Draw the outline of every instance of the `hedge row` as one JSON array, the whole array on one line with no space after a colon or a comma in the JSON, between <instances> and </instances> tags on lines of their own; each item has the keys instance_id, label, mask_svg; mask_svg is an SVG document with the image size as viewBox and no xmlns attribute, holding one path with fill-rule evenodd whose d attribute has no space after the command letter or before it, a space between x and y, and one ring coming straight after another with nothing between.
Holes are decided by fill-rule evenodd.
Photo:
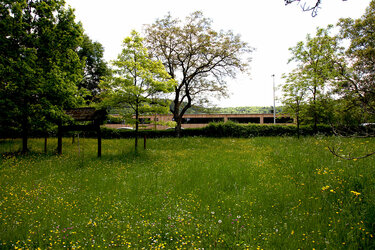
<instances>
[{"instance_id":1,"label":"hedge row","mask_svg":"<svg viewBox=\"0 0 375 250\"><path fill-rule=\"evenodd\" d=\"M214 137L246 137L269 136L297 136L297 127L293 125L255 125L253 124L245 125L228 122L226 123L213 123L208 126L203 128L205 136ZM305 136L314 135L315 133L314 128L311 124L306 126L300 126L300 135ZM332 128L328 125L317 125L317 134L329 135L333 134Z\"/></svg>"},{"instance_id":2,"label":"hedge row","mask_svg":"<svg viewBox=\"0 0 375 250\"><path fill-rule=\"evenodd\" d=\"M105 128L101 128L102 138L112 139L113 138L134 138L135 136L135 131L133 130L121 130ZM168 130L140 130L139 133L139 137L147 136L147 138L175 137L175 132L172 128ZM199 128L197 129L186 129L182 130L182 136L204 136L203 131L203 129ZM85 132L85 135L89 137L94 136L96 136L95 132L88 132L91 133Z\"/></svg>"},{"instance_id":3,"label":"hedge row","mask_svg":"<svg viewBox=\"0 0 375 250\"><path fill-rule=\"evenodd\" d=\"M185 137L193 136L212 137L245 137L243 138L262 136L297 136L297 128L293 125L252 125L254 124L245 125L232 122L228 122L222 123L211 123L207 126L203 128L187 129L183 129L180 134ZM135 131L131 130L121 130L105 128L101 128L102 138L133 138L135 135ZM176 132L172 129L168 130L143 130L139 131L139 136L142 137L145 135L149 138L170 137L174 137ZM312 125L308 125L306 126L301 126L300 131L300 135L305 136L315 135L314 129ZM333 133L332 128L328 125L318 125L317 132L324 135L332 135ZM0 137L5 138L12 138L21 137L14 131L10 134L4 134ZM96 131L80 133L81 135L87 137L96 137ZM63 134L65 136L70 136L79 132L71 132ZM36 133L31 136L34 137L43 137L41 133ZM48 135L55 138L56 134L57 133L53 132Z\"/></svg>"},{"instance_id":4,"label":"hedge row","mask_svg":"<svg viewBox=\"0 0 375 250\"><path fill-rule=\"evenodd\" d=\"M243 138L261 136L297 136L297 127L292 125L284 126L286 125L251 125L253 124L245 125L239 124L232 122L227 122L225 123L211 123L207 126L203 128L187 129L183 129L180 134L185 137L193 136L212 137L245 137ZM121 130L102 128L102 138L131 138L135 136L135 131L129 130ZM138 135L142 138L145 134L148 138L169 137L175 137L175 130L141 130ZM313 135L315 134L313 126L310 125L306 126L301 126L300 131L300 135L305 136ZM332 128L328 125L318 125L317 132L324 135L332 135L333 133ZM91 136L96 136L92 132ZM86 136L90 136L87 133Z\"/></svg>"}]
</instances>

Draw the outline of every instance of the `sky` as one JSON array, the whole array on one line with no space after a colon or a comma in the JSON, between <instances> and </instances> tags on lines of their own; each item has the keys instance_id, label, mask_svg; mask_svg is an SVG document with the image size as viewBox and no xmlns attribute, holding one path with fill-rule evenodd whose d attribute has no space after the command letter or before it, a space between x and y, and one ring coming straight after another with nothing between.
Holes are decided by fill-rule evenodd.
<instances>
[{"instance_id":1,"label":"sky","mask_svg":"<svg viewBox=\"0 0 375 250\"><path fill-rule=\"evenodd\" d=\"M291 55L288 49L294 46L300 41L304 41L308 33L314 35L317 27L325 27L329 24L336 24L340 18L358 18L362 16L371 0L322 0L321 8L316 17L312 17L310 12L302 12L301 6L295 3L285 7L283 0L191 0L187 1L175 0L65 0L75 10L76 20L82 22L85 31L93 41L101 42L105 50L104 57L107 62L114 60L121 51L121 45L124 38L130 36L130 32L134 29L142 34L144 25L154 23L156 19L162 18L169 13L173 16L182 20L191 13L197 11L202 11L205 17L212 19L214 30L231 30L236 34L240 34L242 39L256 50L250 55L252 59L250 72L250 76L246 74L240 74L234 79L227 80L230 97L225 99L213 100L213 104L220 107L259 106L273 106L273 81L277 88L283 84L282 74L290 72L293 67L287 62ZM308 4L316 0L300 0ZM280 89L276 93L276 98L281 96ZM277 105L281 104L277 101Z\"/></svg>"}]
</instances>

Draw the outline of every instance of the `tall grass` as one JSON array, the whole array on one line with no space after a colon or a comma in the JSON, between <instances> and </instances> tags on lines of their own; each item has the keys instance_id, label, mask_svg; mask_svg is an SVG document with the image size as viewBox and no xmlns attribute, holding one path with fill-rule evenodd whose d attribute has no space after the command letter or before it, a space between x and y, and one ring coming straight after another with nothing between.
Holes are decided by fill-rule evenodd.
<instances>
[{"instance_id":1,"label":"tall grass","mask_svg":"<svg viewBox=\"0 0 375 250\"><path fill-rule=\"evenodd\" d=\"M79 143L64 138L63 155L55 156L56 140L49 140L49 153L42 153L44 140L33 139L30 143L33 153L27 155L5 154L11 150L16 151L20 145L20 141L0 141L0 150L3 154L0 169L0 248L77 248L100 247L161 248L278 248L282 249L313 248L374 248L375 202L375 166L373 158L350 161L341 160L332 156L326 147L330 145L340 146L341 153L360 154L375 147L375 139L304 138L300 140L286 137L239 139L198 138L176 138L148 140L148 149L134 152L133 140L121 139L103 140L102 158L96 158L96 140L81 138Z\"/></svg>"}]
</instances>

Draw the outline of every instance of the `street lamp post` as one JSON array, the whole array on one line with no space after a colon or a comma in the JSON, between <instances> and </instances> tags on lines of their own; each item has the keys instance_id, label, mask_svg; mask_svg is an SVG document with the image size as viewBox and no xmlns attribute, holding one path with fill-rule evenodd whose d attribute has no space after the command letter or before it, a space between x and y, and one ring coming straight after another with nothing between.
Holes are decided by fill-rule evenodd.
<instances>
[{"instance_id":1,"label":"street lamp post","mask_svg":"<svg viewBox=\"0 0 375 250\"><path fill-rule=\"evenodd\" d=\"M272 75L273 79L273 119L275 125L276 123L276 114L275 99L275 74Z\"/></svg>"}]
</instances>

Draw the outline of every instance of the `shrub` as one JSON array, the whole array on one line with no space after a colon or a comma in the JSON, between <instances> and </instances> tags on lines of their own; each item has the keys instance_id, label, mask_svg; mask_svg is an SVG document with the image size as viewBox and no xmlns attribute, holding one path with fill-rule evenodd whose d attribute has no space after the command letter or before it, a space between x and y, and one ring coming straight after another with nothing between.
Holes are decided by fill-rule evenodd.
<instances>
[{"instance_id":1,"label":"shrub","mask_svg":"<svg viewBox=\"0 0 375 250\"><path fill-rule=\"evenodd\" d=\"M229 120L228 122L212 123L205 127L201 128L191 128L182 130L180 134L184 137L200 136L205 137L240 137L245 138L263 136L297 136L297 129L295 125L263 125L247 124L247 125L235 123ZM115 138L135 138L135 130L122 130L106 128L101 128L102 138L110 139ZM172 128L171 130L139 130L139 137L143 137L145 135L149 138L175 137L175 132ZM300 127L300 134L303 136L309 136L314 135L314 129L312 125L305 125ZM318 134L327 135L332 135L333 133L331 126L327 125L318 125ZM14 138L22 136L17 130L12 131L8 130L1 134L1 138ZM97 136L96 131L87 131L85 132L78 132L85 137L90 138L94 138ZM43 137L45 134L34 131L31 137ZM71 132L64 133L64 136L71 136L78 133L73 131ZM57 133L51 132L48 136L56 136Z\"/></svg>"},{"instance_id":2,"label":"shrub","mask_svg":"<svg viewBox=\"0 0 375 250\"><path fill-rule=\"evenodd\" d=\"M297 130L296 126L292 125L256 125L252 124L246 125L234 123L230 121L225 123L211 123L206 127L201 129L204 131L201 135L211 137L243 137L266 136L293 136L297 135ZM333 134L331 126L326 125L318 125L318 134L331 135ZM313 126L309 125L305 126L301 126L300 131L301 135L305 135L306 136L310 135L314 135L314 131Z\"/></svg>"}]
</instances>

